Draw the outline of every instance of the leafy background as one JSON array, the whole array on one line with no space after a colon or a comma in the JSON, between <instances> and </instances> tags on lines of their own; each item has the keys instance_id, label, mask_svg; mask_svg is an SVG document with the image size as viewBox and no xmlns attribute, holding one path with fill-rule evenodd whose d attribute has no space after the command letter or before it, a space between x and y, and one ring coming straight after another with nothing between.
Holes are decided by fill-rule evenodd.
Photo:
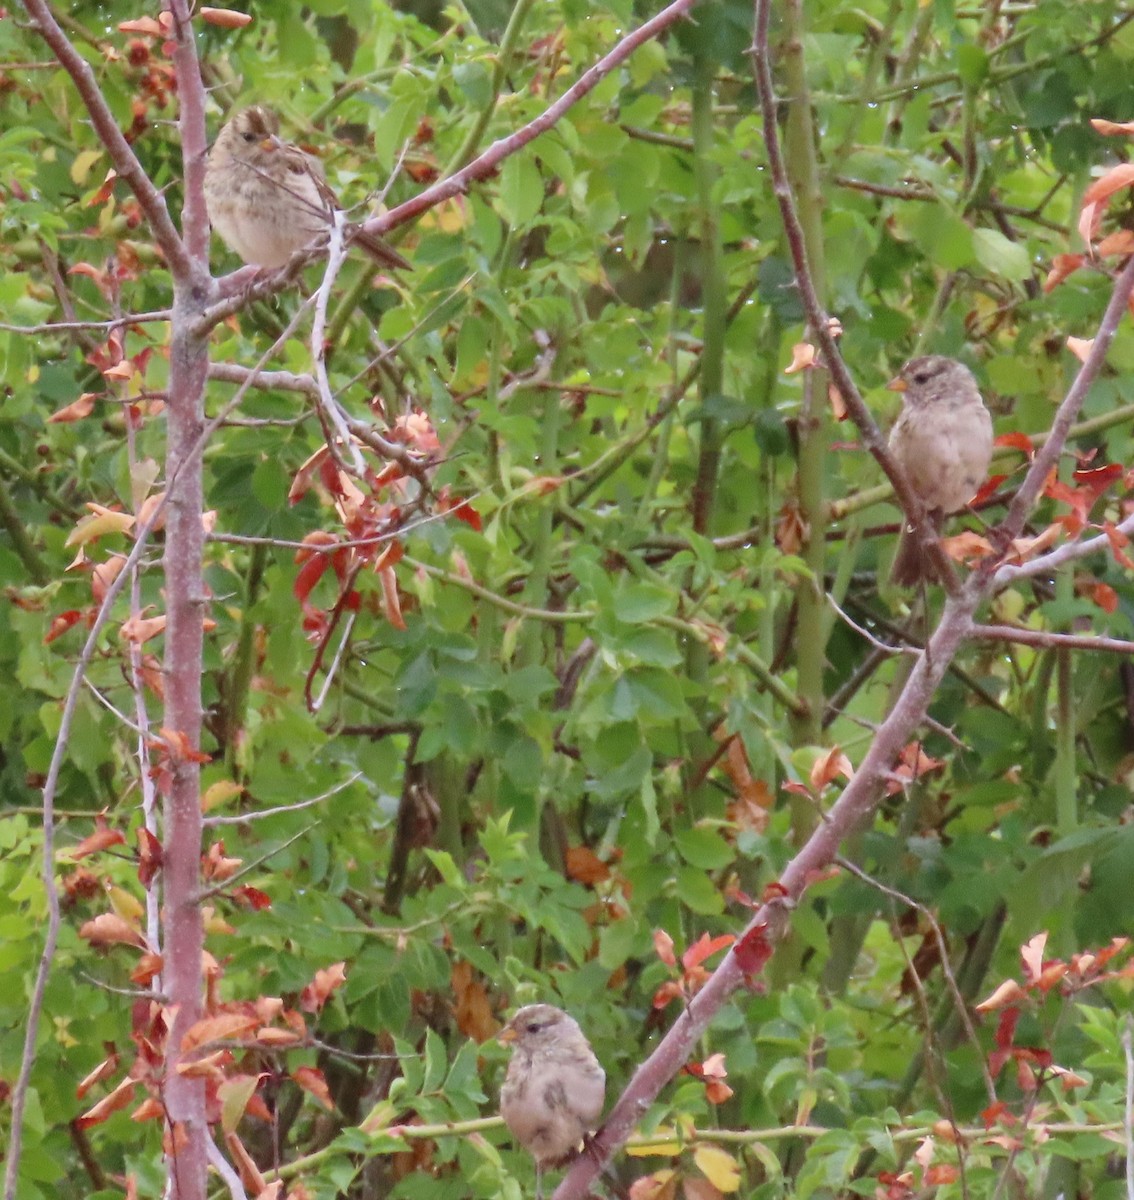
<instances>
[{"instance_id":1,"label":"leafy background","mask_svg":"<svg viewBox=\"0 0 1134 1200\"><path fill-rule=\"evenodd\" d=\"M429 1140L381 1132L405 1122L469 1121L492 1112L505 1054L487 1039L510 1005L545 998L570 1008L594 1042L615 1093L673 1015L653 1000L682 970L658 957L655 929L684 947L736 929L840 784L812 770L835 745L854 763L886 709L903 668L815 599L818 584L875 636L892 636L916 604L881 585L899 519L850 426L835 423L813 373L784 374L802 318L768 180L749 64L750 9L709 2L664 40L650 43L485 185L425 215L399 242L413 272L375 280L353 262L335 297L332 381L353 414L426 414L444 452L431 482L476 510L469 522L425 505L408 519L396 572L401 628L375 573L364 570L345 652L318 713L303 698L316 651L305 629L293 542L341 523L319 487L289 504L289 488L324 436L310 404L293 392L253 389L208 446L205 490L219 536L209 547L205 782L225 817L324 796L318 805L217 830L271 907L245 908L218 894L210 940L226 1000L299 996L319 969L344 960L347 980L318 1013L319 1048L245 1056L276 1119L239 1127L258 1161L314 1196L520 1196L532 1169L497 1127ZM1105 945L1131 924L1130 667L1117 658L998 644L971 647L942 685L923 744L936 769L893 797L845 853L874 879L925 906L914 909L847 871L813 886L762 992L730 1001L702 1049L724 1054L733 1096L713 1104L702 1079L680 1076L642 1125L741 1131L722 1160L666 1147L657 1187L823 1196L885 1188L939 1119L972 1125L989 1103L979 1062L998 1042L995 1016L980 1021L976 1046L957 1027L928 913L939 923L955 977L970 1000L1019 972L1019 945L1044 928L1055 956ZM1110 288L1105 270L1086 269L1045 293L1049 261L1074 246L1073 221L1093 168L1124 152L1087 122L1134 109L1134 11L1121 3L976 5L872 0L775 10L785 136L815 259L849 364L884 421L895 407L880 385L915 351L952 353L974 366L1001 432L1042 433L1075 367L1064 338L1090 335ZM106 379L101 332L2 332L5 419L0 429L1 660L0 963L19 984L0 999L0 1080L15 1080L43 913L38 797L91 600L91 567L130 546L124 531L88 538L88 564L66 572L88 502L133 511L163 456L163 325L126 332L127 379ZM327 1L257 7L242 33L203 25L198 38L215 119L248 99L277 106L296 140L318 147L343 198L359 202L391 176L389 206L536 115L648 11L623 3L404 7ZM21 1196L118 1194L123 1175L159 1194L160 1130L121 1113L83 1130L74 1085L115 1048L129 1064L131 1015L129 949L93 947L77 931L106 906L136 920L137 735L92 693L81 701L59 794L69 912L48 995L28 1118ZM0 22L5 317L13 325L163 309L170 281L123 186L103 187L107 163L68 81L11 13ZM972 1145L964 1177L929 1179L950 1193L1124 1193L1097 1126L1121 1117L1123 983L1033 1001L1016 1036L1082 1076L1078 1089L1004 1072L998 1095L1016 1115L1065 1121L1073 1131L1037 1149ZM117 3L71 5L66 24L153 178L176 198L181 175L170 70L159 38L117 29L138 11ZM1034 627L1130 636L1130 574L1102 555L1052 581L1002 592L992 615ZM1073 446L1099 463L1130 461L1130 326L1122 328ZM212 334L213 360L252 365L319 278L312 268L302 288L246 310ZM132 714L119 630L107 632L88 675L104 699ZM77 864L67 858L101 809L128 842ZM333 1112L294 1082L303 1064L324 1072ZM301 331L271 366L305 371L311 356ZM619 1159L622 1182L660 1169L656 1157ZM325 614L339 597L329 574L305 598ZM89 417L49 422L83 393L98 393ZM161 611L157 557L136 601ZM1034 530L1065 510L1047 500ZM233 393L214 381L211 412ZM1005 454L1006 492L1021 460Z\"/></svg>"}]
</instances>

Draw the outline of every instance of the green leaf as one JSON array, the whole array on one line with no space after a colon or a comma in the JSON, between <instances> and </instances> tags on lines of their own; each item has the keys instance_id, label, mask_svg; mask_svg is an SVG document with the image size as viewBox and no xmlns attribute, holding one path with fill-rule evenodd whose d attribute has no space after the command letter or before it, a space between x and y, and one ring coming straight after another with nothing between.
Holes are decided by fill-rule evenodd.
<instances>
[{"instance_id":1,"label":"green leaf","mask_svg":"<svg viewBox=\"0 0 1134 1200\"><path fill-rule=\"evenodd\" d=\"M510 224L517 228L525 228L539 212L543 203L543 179L529 156L521 153L512 156L506 160L502 169L498 197L498 207Z\"/></svg>"},{"instance_id":2,"label":"green leaf","mask_svg":"<svg viewBox=\"0 0 1134 1200\"><path fill-rule=\"evenodd\" d=\"M993 274L1014 282L1021 282L1032 275L1032 265L1027 249L1020 243L1011 241L1000 231L982 227L972 232L973 249L979 263Z\"/></svg>"}]
</instances>

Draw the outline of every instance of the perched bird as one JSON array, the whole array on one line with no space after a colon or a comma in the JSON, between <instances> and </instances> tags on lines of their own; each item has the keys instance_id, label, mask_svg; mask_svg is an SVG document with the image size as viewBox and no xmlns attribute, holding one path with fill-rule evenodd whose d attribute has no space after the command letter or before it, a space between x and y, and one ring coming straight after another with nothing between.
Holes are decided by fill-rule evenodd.
<instances>
[{"instance_id":1,"label":"perched bird","mask_svg":"<svg viewBox=\"0 0 1134 1200\"><path fill-rule=\"evenodd\" d=\"M887 386L903 394L903 408L890 434L889 449L924 507L935 529L940 531L944 517L966 506L987 479L993 444L992 422L970 370L960 362L940 355L911 359ZM891 582L899 586L911 586L923 579L934 579L934 572L911 524L904 524L891 572Z\"/></svg>"},{"instance_id":2,"label":"perched bird","mask_svg":"<svg viewBox=\"0 0 1134 1200\"><path fill-rule=\"evenodd\" d=\"M500 1094L500 1112L515 1139L535 1157L538 1196L542 1171L560 1164L572 1157L603 1110L605 1094L605 1073L577 1022L561 1009L547 1004L534 1004L519 1009L498 1036L499 1041L513 1045L513 1053Z\"/></svg>"},{"instance_id":3,"label":"perched bird","mask_svg":"<svg viewBox=\"0 0 1134 1200\"><path fill-rule=\"evenodd\" d=\"M294 253L328 232L334 213L343 207L325 180L320 162L296 146L280 140L277 114L258 105L237 112L223 127L209 153L204 184L206 206L212 226L245 263L270 268L283 266ZM362 233L357 226L346 226L347 241L360 245L382 265L406 269L410 263L380 239Z\"/></svg>"}]
</instances>

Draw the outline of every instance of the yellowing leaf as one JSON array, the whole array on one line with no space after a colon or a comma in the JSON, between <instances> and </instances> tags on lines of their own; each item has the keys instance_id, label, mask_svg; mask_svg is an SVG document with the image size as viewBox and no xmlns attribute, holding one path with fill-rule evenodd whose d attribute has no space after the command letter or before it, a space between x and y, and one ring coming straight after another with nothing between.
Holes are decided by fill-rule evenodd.
<instances>
[{"instance_id":1,"label":"yellowing leaf","mask_svg":"<svg viewBox=\"0 0 1134 1200\"><path fill-rule=\"evenodd\" d=\"M250 1100L264 1075L239 1075L228 1079L218 1085L217 1092L221 1105L221 1122L223 1130L227 1133L233 1132L241 1119Z\"/></svg>"},{"instance_id":2,"label":"yellowing leaf","mask_svg":"<svg viewBox=\"0 0 1134 1200\"><path fill-rule=\"evenodd\" d=\"M740 1185L740 1168L732 1155L716 1146L706 1143L695 1148L693 1156L695 1163L710 1182L722 1192L729 1193L737 1191Z\"/></svg>"},{"instance_id":3,"label":"yellowing leaf","mask_svg":"<svg viewBox=\"0 0 1134 1200\"><path fill-rule=\"evenodd\" d=\"M103 151L99 149L83 150L75 156L70 169L70 176L73 183L77 186L83 186L86 182L92 167L102 157Z\"/></svg>"},{"instance_id":4,"label":"yellowing leaf","mask_svg":"<svg viewBox=\"0 0 1134 1200\"><path fill-rule=\"evenodd\" d=\"M220 805L241 795L244 789L241 785L230 780L221 780L209 786L203 794L201 802L202 811L206 812L215 807Z\"/></svg>"},{"instance_id":5,"label":"yellowing leaf","mask_svg":"<svg viewBox=\"0 0 1134 1200\"><path fill-rule=\"evenodd\" d=\"M626 1153L632 1156L642 1157L655 1155L672 1156L680 1153L682 1147L674 1129L667 1127L660 1127L654 1131L649 1140L626 1146Z\"/></svg>"},{"instance_id":6,"label":"yellowing leaf","mask_svg":"<svg viewBox=\"0 0 1134 1200\"><path fill-rule=\"evenodd\" d=\"M134 524L134 518L131 514L109 510L98 507L94 512L80 520L66 540L65 546L83 545L100 537L129 530Z\"/></svg>"}]
</instances>

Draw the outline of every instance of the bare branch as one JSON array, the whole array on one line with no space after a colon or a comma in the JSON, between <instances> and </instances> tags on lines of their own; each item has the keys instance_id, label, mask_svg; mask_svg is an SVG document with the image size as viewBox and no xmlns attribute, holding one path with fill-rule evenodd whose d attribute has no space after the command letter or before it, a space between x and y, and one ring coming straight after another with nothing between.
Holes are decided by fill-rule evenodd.
<instances>
[{"instance_id":1,"label":"bare branch","mask_svg":"<svg viewBox=\"0 0 1134 1200\"><path fill-rule=\"evenodd\" d=\"M1093 635L1078 635L1039 630L1035 630L1006 625L974 624L969 634L972 639L1002 641L1037 647L1075 649L1123 654L1134 654L1134 642L1125 640Z\"/></svg>"}]
</instances>

